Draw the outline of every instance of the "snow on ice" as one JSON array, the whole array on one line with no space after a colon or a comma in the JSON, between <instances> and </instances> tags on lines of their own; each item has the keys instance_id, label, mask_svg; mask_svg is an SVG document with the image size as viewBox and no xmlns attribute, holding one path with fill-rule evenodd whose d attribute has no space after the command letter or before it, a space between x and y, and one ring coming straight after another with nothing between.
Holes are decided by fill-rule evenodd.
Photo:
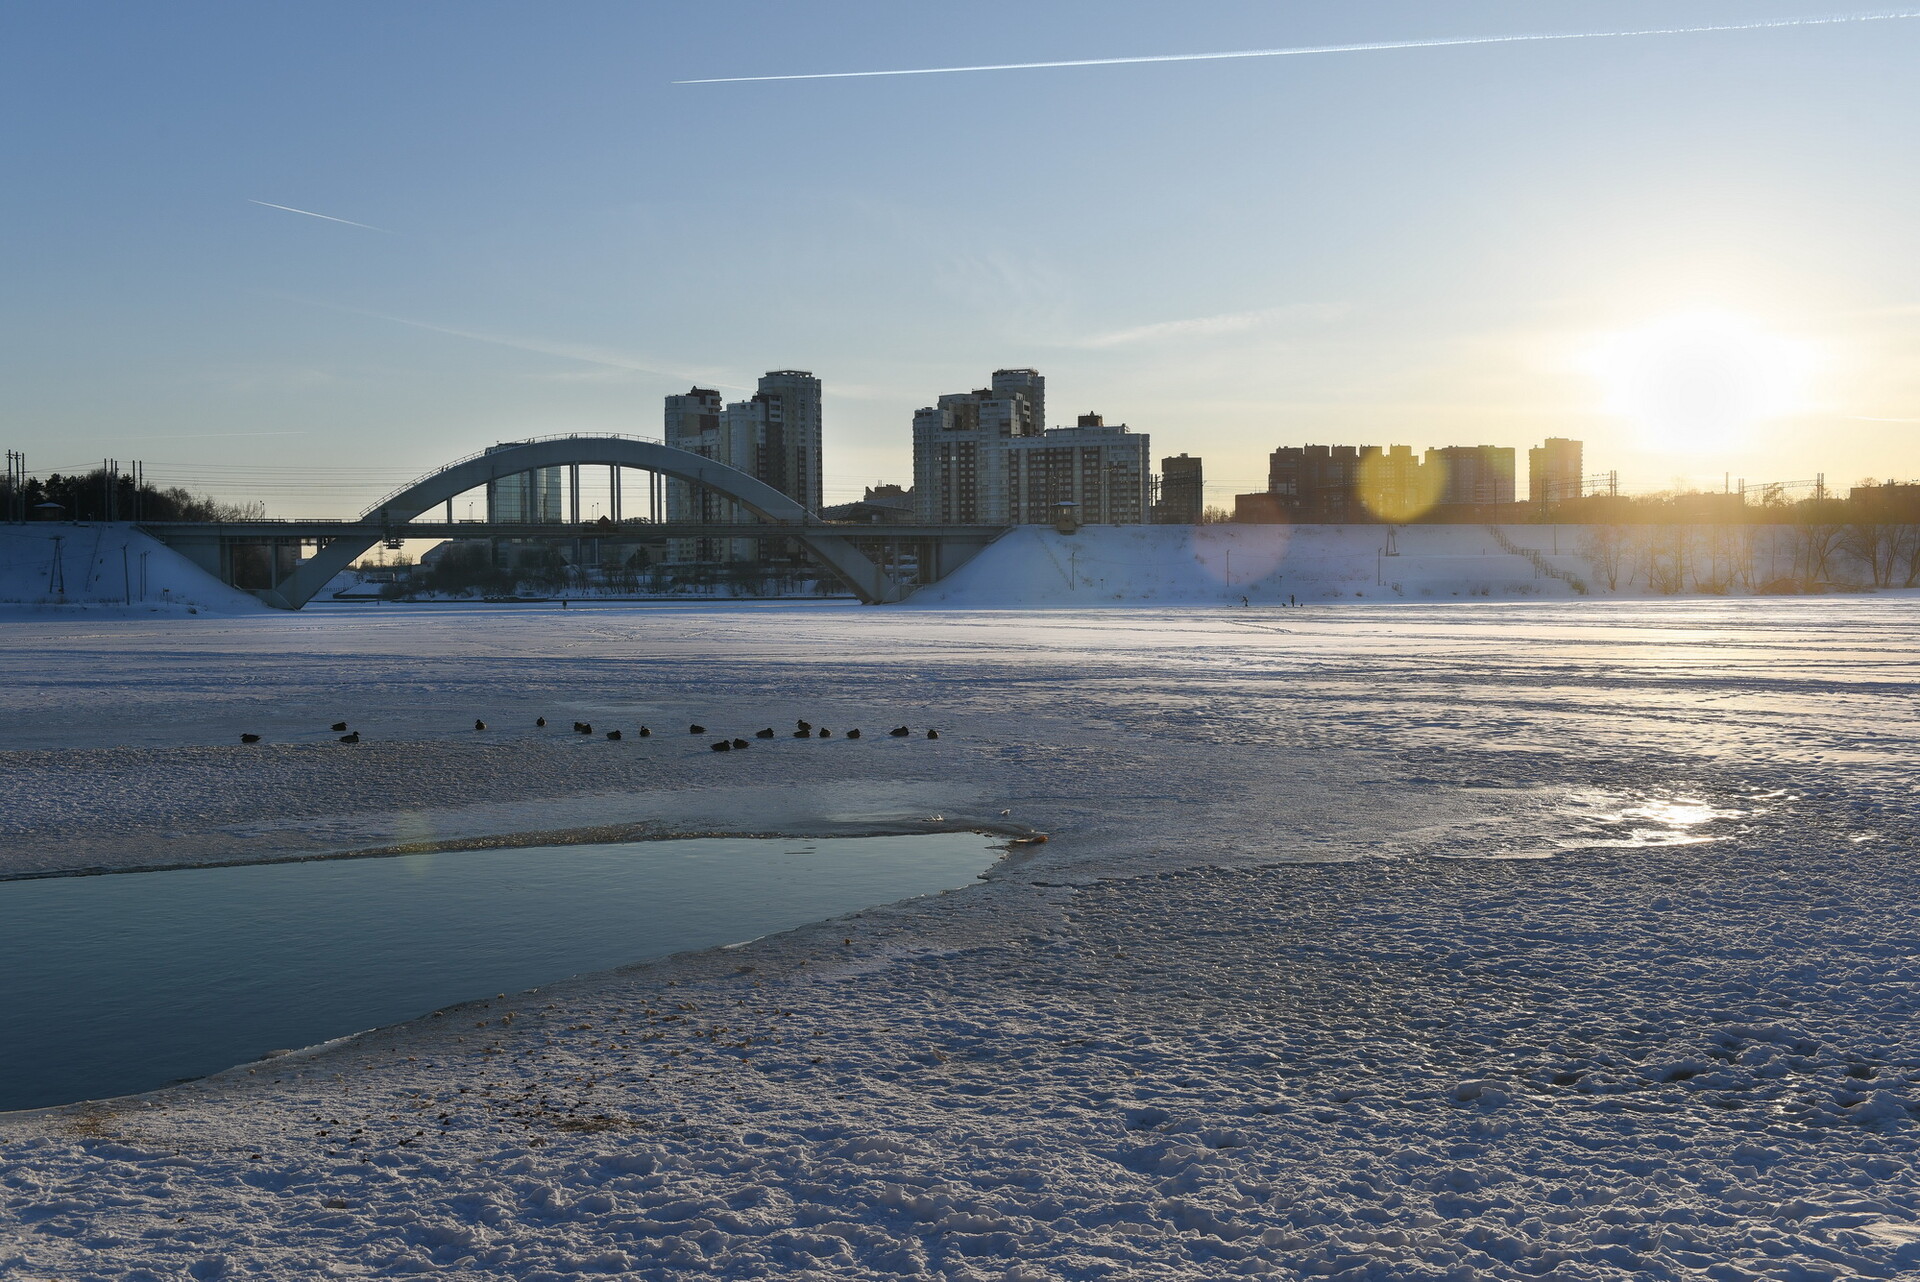
<instances>
[{"instance_id":1,"label":"snow on ice","mask_svg":"<svg viewBox=\"0 0 1920 1282\"><path fill-rule=\"evenodd\" d=\"M165 1091L0 1119L0 1269L27 1278L373 1275L1031 1279L1133 1278L1853 1278L1920 1274L1920 1184L1914 1176L1920 933L1914 914L1915 605L1886 597L1020 610L790 606L498 611L444 607L331 614L17 620L0 655L0 847L12 875L574 835L863 830L1001 824L1042 832L971 889L874 909L772 938L484 1000ZM801 717L835 727L937 726L942 738L782 741L722 756L681 735L611 743L564 727L693 721L736 733ZM335 719L366 728L362 744L336 743Z\"/></svg>"}]
</instances>

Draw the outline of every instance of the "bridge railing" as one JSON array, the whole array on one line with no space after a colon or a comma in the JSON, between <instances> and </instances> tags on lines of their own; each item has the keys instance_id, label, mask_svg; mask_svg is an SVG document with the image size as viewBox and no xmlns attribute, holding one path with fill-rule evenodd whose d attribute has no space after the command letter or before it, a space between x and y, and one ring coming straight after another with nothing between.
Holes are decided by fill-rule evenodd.
<instances>
[{"instance_id":1,"label":"bridge railing","mask_svg":"<svg viewBox=\"0 0 1920 1282\"><path fill-rule=\"evenodd\" d=\"M472 461L479 459L503 446L533 444L549 441L576 439L622 439L654 444L665 444L664 439L657 437L601 432L573 432L552 434L496 443L421 474L389 492L362 512L359 520L364 522L372 518L397 497L432 477Z\"/></svg>"}]
</instances>

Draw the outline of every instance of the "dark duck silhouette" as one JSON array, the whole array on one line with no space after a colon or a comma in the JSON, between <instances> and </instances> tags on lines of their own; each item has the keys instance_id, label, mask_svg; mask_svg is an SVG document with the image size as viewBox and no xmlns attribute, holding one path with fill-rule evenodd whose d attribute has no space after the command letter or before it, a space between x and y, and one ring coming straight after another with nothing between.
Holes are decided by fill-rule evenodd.
<instances>
[{"instance_id":1,"label":"dark duck silhouette","mask_svg":"<svg viewBox=\"0 0 1920 1282\"><path fill-rule=\"evenodd\" d=\"M260 741L261 735L250 733L243 733L240 737L242 744L255 743Z\"/></svg>"}]
</instances>

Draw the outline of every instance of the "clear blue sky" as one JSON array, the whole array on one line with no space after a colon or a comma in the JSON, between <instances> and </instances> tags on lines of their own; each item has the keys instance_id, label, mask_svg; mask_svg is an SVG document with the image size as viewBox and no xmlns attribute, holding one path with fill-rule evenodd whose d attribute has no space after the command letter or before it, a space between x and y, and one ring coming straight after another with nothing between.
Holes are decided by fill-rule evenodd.
<instances>
[{"instance_id":1,"label":"clear blue sky","mask_svg":"<svg viewBox=\"0 0 1920 1282\"><path fill-rule=\"evenodd\" d=\"M1008 364L1042 368L1055 423L1092 409L1152 433L1156 453L1201 453L1221 497L1262 484L1267 450L1301 442L1529 445L1550 434L1586 438L1589 464L1643 487L1728 471L1751 480L1920 474L1915 433L1920 421L1920 268L1911 237L1920 194L1920 20L1647 38L876 79L676 86L675 79L1753 21L1849 11L1817 0L1518 3L809 3L5 3L0 4L0 439L42 470L116 456L238 499L269 476L276 515L355 511L377 490L500 439L577 429L657 433L662 396L700 381L737 395L765 368L809 367L826 381L829 496L909 475L912 410ZM1709 449L1620 415L1618 350L1675 317L1706 312L1720 341L1805 357L1798 383ZM252 201L294 206L383 230L290 214Z\"/></svg>"}]
</instances>

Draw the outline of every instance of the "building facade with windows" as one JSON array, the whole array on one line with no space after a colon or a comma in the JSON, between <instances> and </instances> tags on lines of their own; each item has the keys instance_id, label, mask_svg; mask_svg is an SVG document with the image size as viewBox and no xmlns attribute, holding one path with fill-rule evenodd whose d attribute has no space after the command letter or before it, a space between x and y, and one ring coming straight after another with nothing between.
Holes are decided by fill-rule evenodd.
<instances>
[{"instance_id":1,"label":"building facade with windows","mask_svg":"<svg viewBox=\"0 0 1920 1282\"><path fill-rule=\"evenodd\" d=\"M726 404L717 390L698 388L665 398L664 442L755 476L817 514L823 501L821 381L806 370L773 370L760 379L754 397ZM668 559L675 562L739 562L792 553L784 541L706 538L669 540ZM668 520L716 523L749 522L755 518L727 499L687 482L669 479L666 485Z\"/></svg>"},{"instance_id":2,"label":"building facade with windows","mask_svg":"<svg viewBox=\"0 0 1920 1282\"><path fill-rule=\"evenodd\" d=\"M1436 488L1438 504L1449 506L1511 504L1515 496L1515 450L1511 447L1481 446L1432 447L1426 451L1425 466L1430 469L1438 467L1440 482Z\"/></svg>"},{"instance_id":3,"label":"building facade with windows","mask_svg":"<svg viewBox=\"0 0 1920 1282\"><path fill-rule=\"evenodd\" d=\"M1107 425L1099 414L1084 414L1073 428L1050 429L1038 436L1009 438L999 447L1006 460L1008 505L1006 521L1019 525L1054 522L1062 504L1072 504L1075 517L1082 524L1144 524L1149 518L1150 438L1123 425Z\"/></svg>"},{"instance_id":4,"label":"building facade with windows","mask_svg":"<svg viewBox=\"0 0 1920 1282\"><path fill-rule=\"evenodd\" d=\"M915 472L914 489L916 518L926 522L960 524L1005 524L1012 504L1004 442L1040 437L1045 429L1045 379L1034 369L995 370L990 387L940 396L935 405L916 411L913 424Z\"/></svg>"},{"instance_id":5,"label":"building facade with windows","mask_svg":"<svg viewBox=\"0 0 1920 1282\"><path fill-rule=\"evenodd\" d=\"M1044 377L1034 369L995 370L990 387L945 396L914 414L915 514L920 521L944 524L1051 523L1064 503L1070 505L1081 523L1140 523L1149 519L1150 438L1120 425L1107 425L1099 414L1082 415L1074 428L1046 428Z\"/></svg>"},{"instance_id":6,"label":"building facade with windows","mask_svg":"<svg viewBox=\"0 0 1920 1282\"><path fill-rule=\"evenodd\" d=\"M1158 495L1152 510L1153 522L1163 524L1200 524L1204 515L1204 491L1202 459L1182 454L1162 459Z\"/></svg>"},{"instance_id":7,"label":"building facade with windows","mask_svg":"<svg viewBox=\"0 0 1920 1282\"><path fill-rule=\"evenodd\" d=\"M566 471L565 467L548 467L492 480L486 484L486 509L488 522L514 524L559 524L565 519L564 508ZM512 443L489 447L488 453L517 447Z\"/></svg>"},{"instance_id":8,"label":"building facade with windows","mask_svg":"<svg viewBox=\"0 0 1920 1282\"><path fill-rule=\"evenodd\" d=\"M1547 438L1541 446L1529 449L1529 502L1543 505L1582 498L1584 491L1583 445L1581 441L1564 438Z\"/></svg>"}]
</instances>

